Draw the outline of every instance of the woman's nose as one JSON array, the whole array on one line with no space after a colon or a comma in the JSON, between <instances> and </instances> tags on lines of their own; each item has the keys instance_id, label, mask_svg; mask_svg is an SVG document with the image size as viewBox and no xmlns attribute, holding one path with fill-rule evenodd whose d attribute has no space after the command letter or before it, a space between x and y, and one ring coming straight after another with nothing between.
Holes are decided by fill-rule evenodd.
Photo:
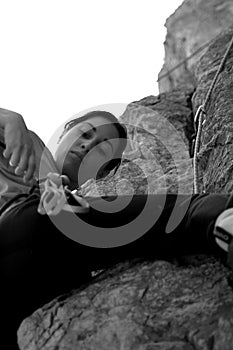
<instances>
[{"instance_id":1,"label":"woman's nose","mask_svg":"<svg viewBox=\"0 0 233 350\"><path fill-rule=\"evenodd\" d=\"M85 153L89 152L90 149L94 146L95 142L95 140L88 140L84 142L81 144L81 148L84 152L85 150Z\"/></svg>"},{"instance_id":2,"label":"woman's nose","mask_svg":"<svg viewBox=\"0 0 233 350\"><path fill-rule=\"evenodd\" d=\"M90 150L87 149L87 145L83 144L81 146L82 151L86 153Z\"/></svg>"}]
</instances>

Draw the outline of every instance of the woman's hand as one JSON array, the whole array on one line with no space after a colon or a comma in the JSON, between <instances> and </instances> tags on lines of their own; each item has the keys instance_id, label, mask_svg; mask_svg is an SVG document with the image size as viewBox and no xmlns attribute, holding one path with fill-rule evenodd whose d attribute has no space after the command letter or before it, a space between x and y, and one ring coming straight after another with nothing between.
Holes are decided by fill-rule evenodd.
<instances>
[{"instance_id":1,"label":"woman's hand","mask_svg":"<svg viewBox=\"0 0 233 350\"><path fill-rule=\"evenodd\" d=\"M2 155L9 160L9 164L13 167L15 167L15 175L24 175L24 182L30 182L33 178L36 167L34 145L22 116L18 113L3 109L0 110L1 117L5 119L4 132L4 139L6 147Z\"/></svg>"},{"instance_id":2,"label":"woman's hand","mask_svg":"<svg viewBox=\"0 0 233 350\"><path fill-rule=\"evenodd\" d=\"M53 181L56 185L60 187L61 185L66 186L64 185L69 185L70 183L70 181L67 175L61 175L57 173L55 173L49 172L46 177Z\"/></svg>"}]
</instances>

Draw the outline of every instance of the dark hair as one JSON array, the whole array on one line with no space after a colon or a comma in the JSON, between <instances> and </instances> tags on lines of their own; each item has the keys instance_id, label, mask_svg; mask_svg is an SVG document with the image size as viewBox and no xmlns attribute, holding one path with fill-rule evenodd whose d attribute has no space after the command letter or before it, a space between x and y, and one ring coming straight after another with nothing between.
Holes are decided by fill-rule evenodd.
<instances>
[{"instance_id":1,"label":"dark hair","mask_svg":"<svg viewBox=\"0 0 233 350\"><path fill-rule=\"evenodd\" d=\"M65 134L72 128L76 125L85 121L90 118L97 117L101 116L111 121L114 126L115 126L117 130L119 135L119 139L121 140L120 145L117 151L117 157L109 161L102 166L99 170L97 174L97 179L107 176L111 170L115 169L114 174L115 174L121 163L122 158L122 154L126 146L127 142L127 130L125 126L119 122L117 118L111 113L106 111L102 111L96 110L98 111L92 111L87 113L80 117L73 119L65 124L64 129L62 133L59 138L58 142L61 142L60 141Z\"/></svg>"}]
</instances>

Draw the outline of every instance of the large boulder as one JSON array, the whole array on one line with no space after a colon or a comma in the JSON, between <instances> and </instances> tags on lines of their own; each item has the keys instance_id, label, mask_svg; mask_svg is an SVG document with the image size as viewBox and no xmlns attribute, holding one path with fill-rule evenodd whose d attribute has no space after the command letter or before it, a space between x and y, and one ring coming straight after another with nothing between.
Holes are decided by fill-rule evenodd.
<instances>
[{"instance_id":1,"label":"large boulder","mask_svg":"<svg viewBox=\"0 0 233 350\"><path fill-rule=\"evenodd\" d=\"M29 318L23 322L18 333L20 348L26 350L122 350L204 350L211 349L232 350L233 338L233 303L232 282L229 270L223 267L216 259L200 256L192 261L174 262L156 261L127 263L116 266L115 268L96 277L90 285L86 285L64 297L53 301L37 311Z\"/></svg>"}]
</instances>

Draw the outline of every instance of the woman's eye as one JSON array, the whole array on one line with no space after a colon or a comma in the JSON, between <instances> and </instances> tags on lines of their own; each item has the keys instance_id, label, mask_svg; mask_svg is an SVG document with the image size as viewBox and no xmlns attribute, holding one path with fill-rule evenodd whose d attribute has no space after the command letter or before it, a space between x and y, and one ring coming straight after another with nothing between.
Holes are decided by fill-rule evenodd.
<instances>
[{"instance_id":1,"label":"woman's eye","mask_svg":"<svg viewBox=\"0 0 233 350\"><path fill-rule=\"evenodd\" d=\"M86 138L87 139L91 138L92 137L92 133L90 129L89 131L86 131L82 132L82 137Z\"/></svg>"}]
</instances>

